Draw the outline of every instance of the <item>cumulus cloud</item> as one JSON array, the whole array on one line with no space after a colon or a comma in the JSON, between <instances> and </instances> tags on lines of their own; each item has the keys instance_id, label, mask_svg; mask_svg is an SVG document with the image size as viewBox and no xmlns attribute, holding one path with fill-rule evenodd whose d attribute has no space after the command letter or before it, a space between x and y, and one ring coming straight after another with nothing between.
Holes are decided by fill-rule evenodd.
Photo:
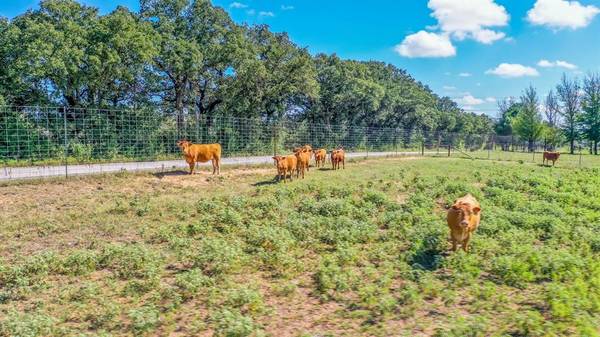
<instances>
[{"instance_id":1,"label":"cumulus cloud","mask_svg":"<svg viewBox=\"0 0 600 337\"><path fill-rule=\"evenodd\" d=\"M471 77L472 75L472 74L467 72L463 72L458 75L460 77Z\"/></svg>"},{"instance_id":2,"label":"cumulus cloud","mask_svg":"<svg viewBox=\"0 0 600 337\"><path fill-rule=\"evenodd\" d=\"M286 11L295 9L295 7L290 5L282 5L281 8L282 10Z\"/></svg>"},{"instance_id":3,"label":"cumulus cloud","mask_svg":"<svg viewBox=\"0 0 600 337\"><path fill-rule=\"evenodd\" d=\"M489 103L495 103L497 101L495 97L486 97L485 101Z\"/></svg>"},{"instance_id":4,"label":"cumulus cloud","mask_svg":"<svg viewBox=\"0 0 600 337\"><path fill-rule=\"evenodd\" d=\"M486 74L490 74L505 78L515 78L527 76L539 76L539 72L535 68L518 64L502 63L495 68L490 70L486 71Z\"/></svg>"},{"instance_id":5,"label":"cumulus cloud","mask_svg":"<svg viewBox=\"0 0 600 337\"><path fill-rule=\"evenodd\" d=\"M557 67L564 68L570 70L574 70L578 68L577 66L571 63L564 61L558 60L553 62L543 59L537 63L538 66L546 68L550 68Z\"/></svg>"},{"instance_id":6,"label":"cumulus cloud","mask_svg":"<svg viewBox=\"0 0 600 337\"><path fill-rule=\"evenodd\" d=\"M443 86L443 89L446 91L455 91L457 88L453 86Z\"/></svg>"},{"instance_id":7,"label":"cumulus cloud","mask_svg":"<svg viewBox=\"0 0 600 337\"><path fill-rule=\"evenodd\" d=\"M588 26L594 18L600 11L598 7L591 5L584 6L578 1L554 0L537 0L534 6L527 14L527 20L534 25L547 26L556 29L562 29L566 28L575 29L582 28Z\"/></svg>"},{"instance_id":8,"label":"cumulus cloud","mask_svg":"<svg viewBox=\"0 0 600 337\"><path fill-rule=\"evenodd\" d=\"M506 34L490 28L503 27L507 25L510 17L504 7L495 3L495 0L470 0L466 1L448 0L429 0L428 6L432 11L431 16L437 20L437 24L425 27L432 32L423 31L407 36L401 44L396 46L396 50L400 55L408 57L447 57L456 55L456 49L450 39L459 40L471 39L484 44L491 44L496 41L506 38Z\"/></svg>"},{"instance_id":9,"label":"cumulus cloud","mask_svg":"<svg viewBox=\"0 0 600 337\"><path fill-rule=\"evenodd\" d=\"M230 9L231 8L241 9L249 7L247 5L239 2L234 2L229 5Z\"/></svg>"},{"instance_id":10,"label":"cumulus cloud","mask_svg":"<svg viewBox=\"0 0 600 337\"><path fill-rule=\"evenodd\" d=\"M461 105L466 107L467 106L471 107L476 105L480 105L486 102L483 99L477 98L470 94L471 93L467 93L462 97L454 100Z\"/></svg>"},{"instance_id":11,"label":"cumulus cloud","mask_svg":"<svg viewBox=\"0 0 600 337\"><path fill-rule=\"evenodd\" d=\"M264 17L273 17L276 15L273 12L269 11L260 11L259 14L259 16Z\"/></svg>"},{"instance_id":12,"label":"cumulus cloud","mask_svg":"<svg viewBox=\"0 0 600 337\"><path fill-rule=\"evenodd\" d=\"M419 31L419 32L406 37L403 42L395 47L396 52L403 56L411 58L422 57L448 57L456 55L456 50L450 41L447 35L434 33L423 31Z\"/></svg>"},{"instance_id":13,"label":"cumulus cloud","mask_svg":"<svg viewBox=\"0 0 600 337\"><path fill-rule=\"evenodd\" d=\"M503 6L496 4L494 0L471 0L467 1L445 0L429 0L428 7L434 12L430 15L438 20L438 25L443 32L450 34L454 38L461 40L469 38L485 44L490 44L505 37L504 33L488 29L491 27L502 27L507 25L510 18L506 10Z\"/></svg>"}]
</instances>

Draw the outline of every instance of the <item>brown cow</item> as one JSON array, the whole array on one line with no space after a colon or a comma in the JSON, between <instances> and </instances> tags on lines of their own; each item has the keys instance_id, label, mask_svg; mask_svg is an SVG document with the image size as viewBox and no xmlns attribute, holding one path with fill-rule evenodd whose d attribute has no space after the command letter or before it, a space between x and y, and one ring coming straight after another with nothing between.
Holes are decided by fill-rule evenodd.
<instances>
[{"instance_id":1,"label":"brown cow","mask_svg":"<svg viewBox=\"0 0 600 337\"><path fill-rule=\"evenodd\" d=\"M544 151L543 156L543 165L546 165L546 162L548 162L548 165L550 161L552 161L552 166L554 166L556 161L558 160L560 156L560 152L554 152Z\"/></svg>"},{"instance_id":2,"label":"brown cow","mask_svg":"<svg viewBox=\"0 0 600 337\"><path fill-rule=\"evenodd\" d=\"M452 250L456 252L458 244L462 245L463 250L467 252L469 248L469 243L472 233L476 230L479 225L481 216L481 207L478 201L471 195L467 193L467 195L456 200L452 207L448 210L447 217L447 222L450 230L452 246Z\"/></svg>"},{"instance_id":3,"label":"brown cow","mask_svg":"<svg viewBox=\"0 0 600 337\"><path fill-rule=\"evenodd\" d=\"M194 144L186 140L181 140L177 142L177 146L181 149L185 159L189 166L190 170L190 175L194 173L194 169L197 162L202 163L208 162L210 159L213 169L213 174L220 174L221 150L221 144Z\"/></svg>"},{"instance_id":4,"label":"brown cow","mask_svg":"<svg viewBox=\"0 0 600 337\"><path fill-rule=\"evenodd\" d=\"M343 169L345 169L345 152L341 147L340 149L334 150L331 153L331 159L333 170L341 169L340 168L340 162L342 165Z\"/></svg>"},{"instance_id":5,"label":"brown cow","mask_svg":"<svg viewBox=\"0 0 600 337\"><path fill-rule=\"evenodd\" d=\"M324 149L320 149L316 151L314 151L314 154L316 165L317 168L322 167L324 167L327 154L327 151Z\"/></svg>"},{"instance_id":6,"label":"brown cow","mask_svg":"<svg viewBox=\"0 0 600 337\"><path fill-rule=\"evenodd\" d=\"M296 168L298 177L301 174L303 180L305 176L304 170L308 171L309 169L309 165L311 156L311 152L308 151L303 149L294 152L294 154L298 161L297 168Z\"/></svg>"},{"instance_id":7,"label":"brown cow","mask_svg":"<svg viewBox=\"0 0 600 337\"><path fill-rule=\"evenodd\" d=\"M283 178L284 183L287 181L287 176L289 172L290 180L291 182L293 179L293 172L297 170L297 159L295 155L284 156L274 156L273 158L278 171L278 178L280 182Z\"/></svg>"},{"instance_id":8,"label":"brown cow","mask_svg":"<svg viewBox=\"0 0 600 337\"><path fill-rule=\"evenodd\" d=\"M305 162L304 161L301 163L305 164L304 168L306 171L310 171L310 158L312 155L313 151L311 146L307 144L301 147L293 149L293 153L295 154L299 152L308 153L309 162Z\"/></svg>"}]
</instances>

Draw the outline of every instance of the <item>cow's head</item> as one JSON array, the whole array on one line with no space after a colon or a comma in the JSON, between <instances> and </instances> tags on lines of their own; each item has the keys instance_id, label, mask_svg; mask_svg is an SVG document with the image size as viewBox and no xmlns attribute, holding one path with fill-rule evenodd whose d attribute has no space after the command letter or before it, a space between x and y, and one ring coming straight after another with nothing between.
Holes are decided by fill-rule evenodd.
<instances>
[{"instance_id":1,"label":"cow's head","mask_svg":"<svg viewBox=\"0 0 600 337\"><path fill-rule=\"evenodd\" d=\"M186 140L180 140L176 143L179 148L183 150L189 147L192 143L190 141Z\"/></svg>"},{"instance_id":2,"label":"cow's head","mask_svg":"<svg viewBox=\"0 0 600 337\"><path fill-rule=\"evenodd\" d=\"M275 165L277 168L281 168L283 167L285 162L284 160L285 158L281 156L275 156L273 157L272 157L274 161Z\"/></svg>"},{"instance_id":3,"label":"cow's head","mask_svg":"<svg viewBox=\"0 0 600 337\"><path fill-rule=\"evenodd\" d=\"M459 202L452 205L451 210L456 217L457 222L461 228L465 229L473 222L473 218L481 213L481 208L477 206L474 206L468 203Z\"/></svg>"}]
</instances>

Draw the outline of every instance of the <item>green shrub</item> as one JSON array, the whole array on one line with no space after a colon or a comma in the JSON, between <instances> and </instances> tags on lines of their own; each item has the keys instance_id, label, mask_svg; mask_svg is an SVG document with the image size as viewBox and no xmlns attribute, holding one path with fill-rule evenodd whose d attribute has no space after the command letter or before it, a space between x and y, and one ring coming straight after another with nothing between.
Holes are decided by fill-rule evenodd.
<instances>
[{"instance_id":1,"label":"green shrub","mask_svg":"<svg viewBox=\"0 0 600 337\"><path fill-rule=\"evenodd\" d=\"M163 258L157 253L144 245L138 244L115 244L104 247L98 264L103 268L107 268L114 272L116 276L123 279L136 278L151 278L159 274L163 264Z\"/></svg>"},{"instance_id":2,"label":"green shrub","mask_svg":"<svg viewBox=\"0 0 600 337\"><path fill-rule=\"evenodd\" d=\"M160 313L156 307L150 306L145 306L137 309L133 309L129 311L128 316L131 321L131 329L137 335L152 331L157 328L160 322Z\"/></svg>"},{"instance_id":3,"label":"green shrub","mask_svg":"<svg viewBox=\"0 0 600 337\"><path fill-rule=\"evenodd\" d=\"M217 312L216 312L211 315L211 321L215 327L214 336L231 337L262 336L264 335L259 325L254 322L252 318L243 315L237 310L223 309Z\"/></svg>"},{"instance_id":4,"label":"green shrub","mask_svg":"<svg viewBox=\"0 0 600 337\"><path fill-rule=\"evenodd\" d=\"M31 313L22 313L14 311L10 311L5 317L0 320L0 336L13 337L28 337L47 336L53 334L55 330L56 319L39 312Z\"/></svg>"}]
</instances>

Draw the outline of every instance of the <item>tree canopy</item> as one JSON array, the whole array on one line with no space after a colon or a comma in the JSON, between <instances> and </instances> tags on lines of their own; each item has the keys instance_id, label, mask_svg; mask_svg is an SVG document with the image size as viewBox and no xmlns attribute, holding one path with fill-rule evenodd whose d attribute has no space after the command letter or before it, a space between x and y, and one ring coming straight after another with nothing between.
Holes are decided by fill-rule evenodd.
<instances>
[{"instance_id":1,"label":"tree canopy","mask_svg":"<svg viewBox=\"0 0 600 337\"><path fill-rule=\"evenodd\" d=\"M178 116L179 123L184 115L249 117L276 120L287 118L315 123L400 128L412 130L476 133L489 133L494 125L488 117L463 111L449 97L439 97L426 86L414 79L404 70L383 62L344 60L335 55L311 55L306 48L298 46L284 33L274 33L265 25L248 26L236 24L223 9L206 0L141 0L139 14L122 7L102 16L96 8L71 0L42 0L38 9L29 11L10 20L0 19L0 104L19 105L60 105L68 107L125 108L147 106Z\"/></svg>"}]
</instances>

